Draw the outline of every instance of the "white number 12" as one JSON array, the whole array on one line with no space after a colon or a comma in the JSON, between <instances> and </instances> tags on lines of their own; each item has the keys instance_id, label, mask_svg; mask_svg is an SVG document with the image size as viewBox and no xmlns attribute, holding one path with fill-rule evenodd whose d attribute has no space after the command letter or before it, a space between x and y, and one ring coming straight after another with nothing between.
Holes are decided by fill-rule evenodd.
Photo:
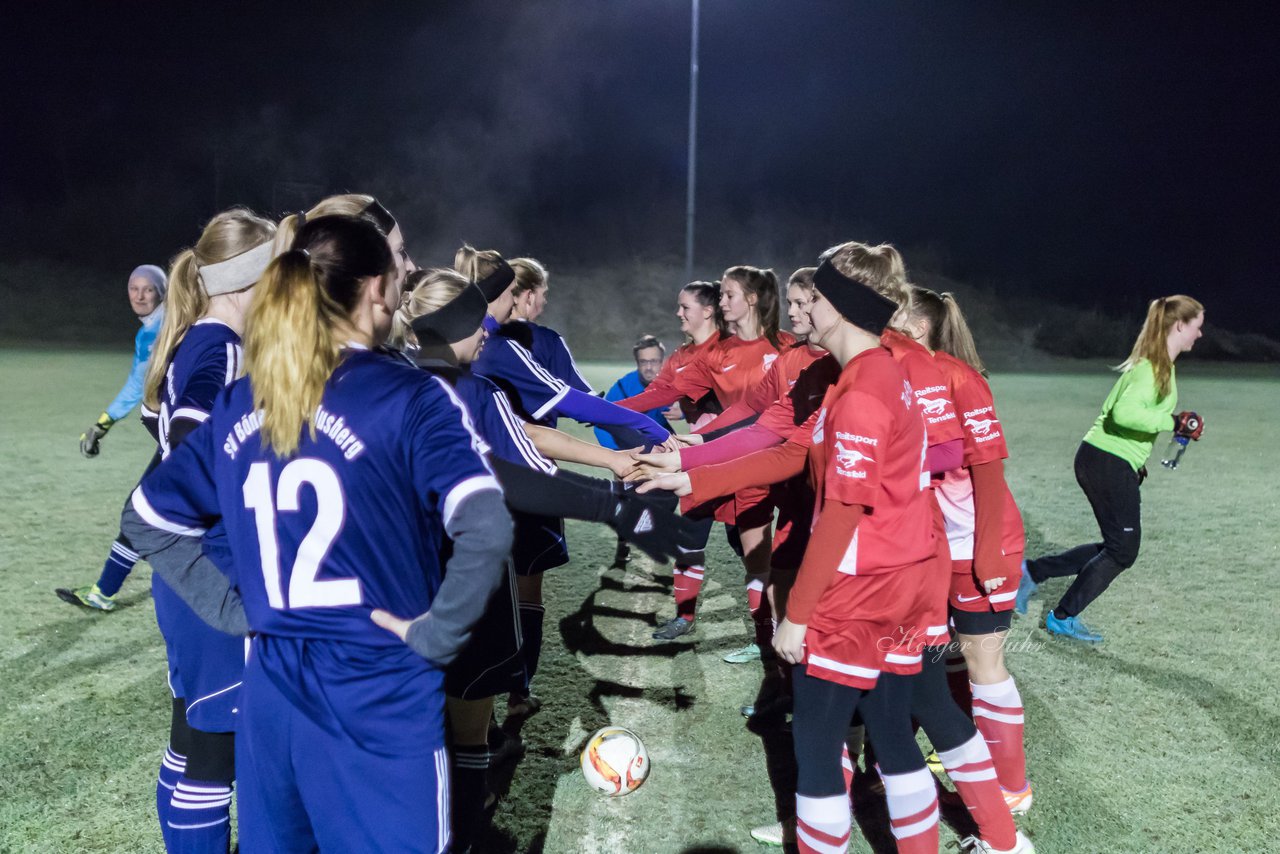
<instances>
[{"instance_id":1,"label":"white number 12","mask_svg":"<svg viewBox=\"0 0 1280 854\"><path fill-rule=\"evenodd\" d=\"M327 463L313 458L299 458L288 463L281 472L274 502L272 496L269 463L253 462L243 487L245 507L254 512L263 575L269 604L276 609L359 605L362 600L361 584L357 578L317 580L319 568L341 530L345 515L345 500L338 476ZM310 485L316 494L317 516L299 546L290 574L287 601L282 588L278 539L276 533L276 512L296 512L301 509L300 496L304 484Z\"/></svg>"}]
</instances>

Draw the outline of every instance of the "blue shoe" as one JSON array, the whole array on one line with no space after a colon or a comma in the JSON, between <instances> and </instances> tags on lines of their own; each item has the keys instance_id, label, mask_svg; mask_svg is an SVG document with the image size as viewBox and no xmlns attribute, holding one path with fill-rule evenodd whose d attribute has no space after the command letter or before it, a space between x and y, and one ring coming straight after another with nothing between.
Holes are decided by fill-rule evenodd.
<instances>
[{"instance_id":1,"label":"blue shoe","mask_svg":"<svg viewBox=\"0 0 1280 854\"><path fill-rule=\"evenodd\" d=\"M1085 642L1094 644L1103 642L1103 636L1091 630L1076 616L1061 619L1057 618L1055 613L1051 610L1046 614L1045 623L1046 628L1050 633Z\"/></svg>"},{"instance_id":2,"label":"blue shoe","mask_svg":"<svg viewBox=\"0 0 1280 854\"><path fill-rule=\"evenodd\" d=\"M1021 574L1018 588L1016 592L1014 610L1017 615L1026 615L1030 598L1035 595L1038 586L1032 579L1027 568L1027 563L1024 559L1021 564Z\"/></svg>"}]
</instances>

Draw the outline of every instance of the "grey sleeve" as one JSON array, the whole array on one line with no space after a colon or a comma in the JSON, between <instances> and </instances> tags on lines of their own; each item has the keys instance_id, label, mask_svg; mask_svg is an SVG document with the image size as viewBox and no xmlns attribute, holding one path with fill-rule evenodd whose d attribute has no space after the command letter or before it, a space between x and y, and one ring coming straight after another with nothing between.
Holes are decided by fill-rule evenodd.
<instances>
[{"instance_id":1,"label":"grey sleeve","mask_svg":"<svg viewBox=\"0 0 1280 854\"><path fill-rule=\"evenodd\" d=\"M202 553L201 538L170 533L148 525L133 507L132 502L126 502L121 521L121 531L127 536L133 547L200 618L214 628L231 635L246 635L249 628L242 601L225 574Z\"/></svg>"},{"instance_id":2,"label":"grey sleeve","mask_svg":"<svg viewBox=\"0 0 1280 854\"><path fill-rule=\"evenodd\" d=\"M504 577L513 539L513 525L501 492L495 489L476 492L460 502L445 530L453 541L453 553L447 564L444 580L432 603L430 610L412 622L406 636L406 644L421 656L439 665L447 665L459 654L471 636L471 629L483 613L492 595Z\"/></svg>"}]
</instances>

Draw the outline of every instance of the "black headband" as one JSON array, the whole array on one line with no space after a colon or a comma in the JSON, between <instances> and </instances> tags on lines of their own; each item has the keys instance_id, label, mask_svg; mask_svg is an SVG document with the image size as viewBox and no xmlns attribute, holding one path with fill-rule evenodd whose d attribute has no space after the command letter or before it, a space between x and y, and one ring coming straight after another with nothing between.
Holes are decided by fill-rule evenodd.
<instances>
[{"instance_id":1,"label":"black headband","mask_svg":"<svg viewBox=\"0 0 1280 854\"><path fill-rule=\"evenodd\" d=\"M371 218L388 237L397 226L397 222L387 209L383 206L375 199L364 209L363 213Z\"/></svg>"},{"instance_id":2,"label":"black headband","mask_svg":"<svg viewBox=\"0 0 1280 854\"><path fill-rule=\"evenodd\" d=\"M817 267L813 278L815 287L848 322L875 335L881 334L898 308L898 304L859 281L845 276L833 266L829 260L825 260Z\"/></svg>"},{"instance_id":3,"label":"black headband","mask_svg":"<svg viewBox=\"0 0 1280 854\"><path fill-rule=\"evenodd\" d=\"M515 279L515 272L505 260L499 259L497 269L483 278L476 281L475 283L487 301L492 302L498 298Z\"/></svg>"},{"instance_id":4,"label":"black headband","mask_svg":"<svg viewBox=\"0 0 1280 854\"><path fill-rule=\"evenodd\" d=\"M413 319L411 325L421 349L433 346L454 344L463 341L475 333L481 326L487 311L487 301L477 287L470 284L446 304L432 312Z\"/></svg>"}]
</instances>

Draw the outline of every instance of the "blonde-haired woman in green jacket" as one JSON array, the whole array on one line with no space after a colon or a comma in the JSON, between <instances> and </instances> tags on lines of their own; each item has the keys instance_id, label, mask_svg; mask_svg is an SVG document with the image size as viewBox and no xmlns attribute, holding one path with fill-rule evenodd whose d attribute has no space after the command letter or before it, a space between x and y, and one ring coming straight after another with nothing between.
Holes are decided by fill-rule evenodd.
<instances>
[{"instance_id":1,"label":"blonde-haired woman in green jacket","mask_svg":"<svg viewBox=\"0 0 1280 854\"><path fill-rule=\"evenodd\" d=\"M1151 301L1146 320L1128 359L1117 368L1121 373L1092 428L1086 433L1075 458L1075 475L1092 507L1101 530L1102 542L1083 545L1062 553L1023 562L1015 612L1025 615L1028 601L1041 581L1051 577L1076 576L1057 606L1046 614L1045 622L1048 632L1087 642L1100 643L1103 637L1080 621L1079 614L1110 585L1117 576L1136 561L1141 537L1139 484L1145 475L1144 465L1160 432L1171 430L1188 439L1199 439L1204 421L1193 411L1174 412L1177 401L1174 361L1201 337L1205 308L1190 296L1176 295Z\"/></svg>"}]
</instances>

